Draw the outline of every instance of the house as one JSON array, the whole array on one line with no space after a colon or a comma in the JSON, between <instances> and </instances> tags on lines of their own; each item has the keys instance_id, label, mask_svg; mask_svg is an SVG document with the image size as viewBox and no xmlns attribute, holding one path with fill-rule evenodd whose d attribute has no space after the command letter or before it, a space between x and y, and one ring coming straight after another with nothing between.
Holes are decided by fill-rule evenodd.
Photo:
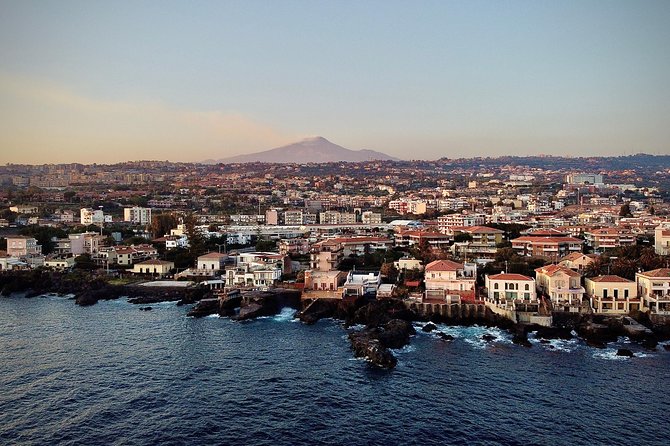
<instances>
[{"instance_id":1,"label":"house","mask_svg":"<svg viewBox=\"0 0 670 446\"><path fill-rule=\"evenodd\" d=\"M344 284L347 276L346 272L335 270L329 271L311 270L307 270L304 274L304 290L320 290L335 291Z\"/></svg>"},{"instance_id":2,"label":"house","mask_svg":"<svg viewBox=\"0 0 670 446\"><path fill-rule=\"evenodd\" d=\"M537 290L541 293L547 295L555 306L567 306L571 307L569 311L577 311L582 301L585 290L581 285L581 275L573 270L563 266L552 264L535 269Z\"/></svg>"},{"instance_id":3,"label":"house","mask_svg":"<svg viewBox=\"0 0 670 446\"><path fill-rule=\"evenodd\" d=\"M467 259L478 259L480 260L493 259L497 251L497 247L503 240L504 231L485 226L467 226L463 227L453 227L448 230L456 238L460 234L465 234L469 236L471 240L453 243L452 251L455 256Z\"/></svg>"},{"instance_id":4,"label":"house","mask_svg":"<svg viewBox=\"0 0 670 446\"><path fill-rule=\"evenodd\" d=\"M241 267L235 267L226 269L225 273L226 281L226 285L231 287L235 286L244 287L267 287L273 285L281 278L282 272L280 268L274 266L257 264L255 265L248 264Z\"/></svg>"},{"instance_id":5,"label":"house","mask_svg":"<svg viewBox=\"0 0 670 446\"><path fill-rule=\"evenodd\" d=\"M636 282L614 275L604 275L585 279L585 292L595 313L620 314L627 314L632 311L639 310L641 305L641 300L637 294Z\"/></svg>"},{"instance_id":6,"label":"house","mask_svg":"<svg viewBox=\"0 0 670 446\"><path fill-rule=\"evenodd\" d=\"M57 270L64 270L69 269L74 267L75 263L75 256L58 256L54 257L45 259L44 265L45 267Z\"/></svg>"},{"instance_id":7,"label":"house","mask_svg":"<svg viewBox=\"0 0 670 446\"><path fill-rule=\"evenodd\" d=\"M662 268L644 272L638 272L635 277L637 288L637 294L641 297L643 306L654 314L670 315L670 268Z\"/></svg>"},{"instance_id":8,"label":"house","mask_svg":"<svg viewBox=\"0 0 670 446\"><path fill-rule=\"evenodd\" d=\"M559 265L578 271L582 271L585 267L595 261L598 257L598 255L590 254L584 254L580 252L574 252L560 259Z\"/></svg>"},{"instance_id":9,"label":"house","mask_svg":"<svg viewBox=\"0 0 670 446\"><path fill-rule=\"evenodd\" d=\"M418 246L422 243L426 243L433 249L444 249L449 246L453 239L452 235L443 234L436 232L420 230L401 230L395 233L395 242L396 246L407 247Z\"/></svg>"},{"instance_id":10,"label":"house","mask_svg":"<svg viewBox=\"0 0 670 446\"><path fill-rule=\"evenodd\" d=\"M20 214L36 214L40 213L38 207L33 205L19 204L20 205L15 205L8 208L12 212Z\"/></svg>"},{"instance_id":11,"label":"house","mask_svg":"<svg viewBox=\"0 0 670 446\"><path fill-rule=\"evenodd\" d=\"M635 245L637 241L636 236L628 230L617 228L602 228L585 232L586 241L589 246L591 246L596 253L601 253L606 250L618 247Z\"/></svg>"},{"instance_id":12,"label":"house","mask_svg":"<svg viewBox=\"0 0 670 446\"><path fill-rule=\"evenodd\" d=\"M370 296L375 297L380 284L381 284L381 276L379 272L364 272L350 271L347 275L345 283L343 285L343 297L360 296Z\"/></svg>"},{"instance_id":13,"label":"house","mask_svg":"<svg viewBox=\"0 0 670 446\"><path fill-rule=\"evenodd\" d=\"M138 274L146 274L155 275L160 277L164 276L170 272L174 267L174 263L169 261L165 261L156 259L151 259L153 260L149 260L137 263L134 266L132 272Z\"/></svg>"},{"instance_id":14,"label":"house","mask_svg":"<svg viewBox=\"0 0 670 446\"><path fill-rule=\"evenodd\" d=\"M309 253L309 241L304 238L292 238L288 239L281 239L279 243L279 253L284 255L293 254L303 255Z\"/></svg>"},{"instance_id":15,"label":"house","mask_svg":"<svg viewBox=\"0 0 670 446\"><path fill-rule=\"evenodd\" d=\"M520 256L527 257L540 257L556 261L565 256L571 253L578 252L582 252L583 240L572 237L564 236L559 237L549 236L526 235L512 240L512 247Z\"/></svg>"},{"instance_id":16,"label":"house","mask_svg":"<svg viewBox=\"0 0 670 446\"><path fill-rule=\"evenodd\" d=\"M205 271L219 271L225 269L225 263L229 256L226 254L214 252L209 252L209 253L202 255L197 258L197 269Z\"/></svg>"},{"instance_id":17,"label":"house","mask_svg":"<svg viewBox=\"0 0 670 446\"><path fill-rule=\"evenodd\" d=\"M27 268L27 264L19 259L15 257L9 256L6 251L0 251L0 271L12 270L17 269L23 269Z\"/></svg>"},{"instance_id":18,"label":"house","mask_svg":"<svg viewBox=\"0 0 670 446\"><path fill-rule=\"evenodd\" d=\"M535 279L521 274L503 273L485 276L486 297L488 301L500 307L513 310L524 304L537 304L536 286Z\"/></svg>"},{"instance_id":19,"label":"house","mask_svg":"<svg viewBox=\"0 0 670 446\"><path fill-rule=\"evenodd\" d=\"M656 227L654 232L655 236L655 252L660 255L670 255L670 222L665 222Z\"/></svg>"},{"instance_id":20,"label":"house","mask_svg":"<svg viewBox=\"0 0 670 446\"><path fill-rule=\"evenodd\" d=\"M449 260L437 260L426 265L424 278L426 299L445 299L460 302L461 300L474 301L475 297L476 274L477 268L475 263L460 263Z\"/></svg>"},{"instance_id":21,"label":"house","mask_svg":"<svg viewBox=\"0 0 670 446\"><path fill-rule=\"evenodd\" d=\"M7 246L7 254L11 257L24 257L40 255L42 251L42 246L38 244L36 239L32 237L22 236L6 236Z\"/></svg>"},{"instance_id":22,"label":"house","mask_svg":"<svg viewBox=\"0 0 670 446\"><path fill-rule=\"evenodd\" d=\"M393 263L395 267L398 271L415 270L423 270L423 266L420 260L410 257L404 257Z\"/></svg>"}]
</instances>

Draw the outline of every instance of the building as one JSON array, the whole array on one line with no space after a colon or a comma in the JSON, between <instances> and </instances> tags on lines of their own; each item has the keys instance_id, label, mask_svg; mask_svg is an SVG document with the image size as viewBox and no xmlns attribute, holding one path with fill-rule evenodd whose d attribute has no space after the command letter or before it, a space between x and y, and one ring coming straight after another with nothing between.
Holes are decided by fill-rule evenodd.
<instances>
[{"instance_id":1,"label":"building","mask_svg":"<svg viewBox=\"0 0 670 446\"><path fill-rule=\"evenodd\" d=\"M498 250L498 246L503 240L504 231L485 226L463 226L459 227L452 227L447 230L456 239L459 234L467 234L471 240L455 242L452 247L452 253L456 256L466 259L489 260L494 258Z\"/></svg>"},{"instance_id":2,"label":"building","mask_svg":"<svg viewBox=\"0 0 670 446\"><path fill-rule=\"evenodd\" d=\"M74 267L75 263L75 256L59 256L57 257L49 258L45 259L44 265L45 267L57 270L64 270L69 269Z\"/></svg>"},{"instance_id":3,"label":"building","mask_svg":"<svg viewBox=\"0 0 670 446\"><path fill-rule=\"evenodd\" d=\"M300 210L294 210L290 211L284 211L284 224L289 226L294 225L298 226L303 225L303 212Z\"/></svg>"},{"instance_id":4,"label":"building","mask_svg":"<svg viewBox=\"0 0 670 446\"><path fill-rule=\"evenodd\" d=\"M585 232L586 241L589 246L591 246L596 253L601 253L606 250L624 246L628 246L635 245L637 241L636 236L628 230L616 228L602 228Z\"/></svg>"},{"instance_id":5,"label":"building","mask_svg":"<svg viewBox=\"0 0 670 446\"><path fill-rule=\"evenodd\" d=\"M27 214L31 215L40 213L38 207L33 205L20 204L18 205L12 206L8 209L12 212L20 214Z\"/></svg>"},{"instance_id":6,"label":"building","mask_svg":"<svg viewBox=\"0 0 670 446\"><path fill-rule=\"evenodd\" d=\"M174 267L174 263L169 261L165 261L156 259L153 259L138 263L134 265L132 272L138 274L154 275L155 276L162 277L168 274Z\"/></svg>"},{"instance_id":7,"label":"building","mask_svg":"<svg viewBox=\"0 0 670 446\"><path fill-rule=\"evenodd\" d=\"M214 252L209 252L209 253L202 255L197 258L197 269L205 271L220 271L225 269L225 265L228 255L226 254Z\"/></svg>"},{"instance_id":8,"label":"building","mask_svg":"<svg viewBox=\"0 0 670 446\"><path fill-rule=\"evenodd\" d=\"M566 175L566 183L573 185L594 185L603 186L603 176L600 174L578 173L574 173Z\"/></svg>"},{"instance_id":9,"label":"building","mask_svg":"<svg viewBox=\"0 0 670 446\"><path fill-rule=\"evenodd\" d=\"M446 234L450 228L455 227L481 226L486 223L486 219L485 215L479 214L456 213L440 216L438 218L438 230L441 232Z\"/></svg>"},{"instance_id":10,"label":"building","mask_svg":"<svg viewBox=\"0 0 670 446\"><path fill-rule=\"evenodd\" d=\"M87 208L82 208L80 211L80 223L83 225L99 224L102 225L105 221L105 217L103 212L101 209L95 210Z\"/></svg>"},{"instance_id":11,"label":"building","mask_svg":"<svg viewBox=\"0 0 670 446\"><path fill-rule=\"evenodd\" d=\"M124 208L124 221L142 225L146 225L151 223L152 216L151 213L151 208L137 207L132 207L128 208Z\"/></svg>"},{"instance_id":12,"label":"building","mask_svg":"<svg viewBox=\"0 0 670 446\"><path fill-rule=\"evenodd\" d=\"M343 297L360 296L368 296L375 297L380 284L381 284L381 276L379 272L364 272L350 271L347 275L346 280L343 285Z\"/></svg>"},{"instance_id":13,"label":"building","mask_svg":"<svg viewBox=\"0 0 670 446\"><path fill-rule=\"evenodd\" d=\"M585 293L595 313L622 314L627 314L632 311L639 310L641 305L641 299L637 296L636 282L614 275L606 275L585 279Z\"/></svg>"},{"instance_id":14,"label":"building","mask_svg":"<svg viewBox=\"0 0 670 446\"><path fill-rule=\"evenodd\" d=\"M460 263L449 260L437 260L426 265L424 277L426 299L443 299L454 302L467 301L475 301L475 295L476 275L477 268L475 263Z\"/></svg>"},{"instance_id":15,"label":"building","mask_svg":"<svg viewBox=\"0 0 670 446\"><path fill-rule=\"evenodd\" d=\"M648 310L655 314L670 315L670 268L661 268L645 272L638 272L635 277L637 288L637 293L642 299L643 308Z\"/></svg>"},{"instance_id":16,"label":"building","mask_svg":"<svg viewBox=\"0 0 670 446\"><path fill-rule=\"evenodd\" d=\"M275 209L271 209L266 211L265 216L265 220L267 225L278 225L279 221L278 215L278 211Z\"/></svg>"},{"instance_id":17,"label":"building","mask_svg":"<svg viewBox=\"0 0 670 446\"><path fill-rule=\"evenodd\" d=\"M335 270L330 271L308 270L304 273L304 290L335 291L344 284L347 276L346 272Z\"/></svg>"},{"instance_id":18,"label":"building","mask_svg":"<svg viewBox=\"0 0 670 446\"><path fill-rule=\"evenodd\" d=\"M520 237L512 240L512 247L520 256L527 257L540 257L555 261L575 252L582 252L583 240L571 237L555 237L529 236Z\"/></svg>"},{"instance_id":19,"label":"building","mask_svg":"<svg viewBox=\"0 0 670 446\"><path fill-rule=\"evenodd\" d=\"M371 225L380 224L382 223L382 215L381 213L377 213L370 211L364 211L361 215L362 223Z\"/></svg>"},{"instance_id":20,"label":"building","mask_svg":"<svg viewBox=\"0 0 670 446\"><path fill-rule=\"evenodd\" d=\"M279 253L285 255L292 254L303 255L309 253L309 241L304 238L291 238L289 239L281 239L278 246L279 248Z\"/></svg>"},{"instance_id":21,"label":"building","mask_svg":"<svg viewBox=\"0 0 670 446\"><path fill-rule=\"evenodd\" d=\"M582 301L585 291L581 284L581 275L577 272L569 268L563 266L552 264L535 269L536 275L536 285L539 292L549 297L554 307L569 306L571 311L577 311Z\"/></svg>"},{"instance_id":22,"label":"building","mask_svg":"<svg viewBox=\"0 0 670 446\"><path fill-rule=\"evenodd\" d=\"M7 246L7 255L11 257L21 257L36 256L42 254L42 246L38 244L35 238L24 236L6 236Z\"/></svg>"},{"instance_id":23,"label":"building","mask_svg":"<svg viewBox=\"0 0 670 446\"><path fill-rule=\"evenodd\" d=\"M655 252L660 255L670 255L670 222L664 222L655 228Z\"/></svg>"},{"instance_id":24,"label":"building","mask_svg":"<svg viewBox=\"0 0 670 446\"><path fill-rule=\"evenodd\" d=\"M536 286L534 278L519 274L502 273L498 274L485 276L486 297L488 301L502 308L514 310L525 304L537 304Z\"/></svg>"},{"instance_id":25,"label":"building","mask_svg":"<svg viewBox=\"0 0 670 446\"><path fill-rule=\"evenodd\" d=\"M596 260L599 256L592 254L584 254L580 252L574 252L562 258L559 263L560 266L564 266L577 271L581 271L587 266Z\"/></svg>"}]
</instances>

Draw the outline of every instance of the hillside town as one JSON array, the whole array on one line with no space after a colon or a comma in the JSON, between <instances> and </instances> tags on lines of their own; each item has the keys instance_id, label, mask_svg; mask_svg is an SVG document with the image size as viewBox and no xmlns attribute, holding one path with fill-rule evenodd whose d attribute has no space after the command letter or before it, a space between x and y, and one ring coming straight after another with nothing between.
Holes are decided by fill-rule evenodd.
<instances>
[{"instance_id":1,"label":"hillside town","mask_svg":"<svg viewBox=\"0 0 670 446\"><path fill-rule=\"evenodd\" d=\"M264 290L279 286L300 289L303 299L400 298L410 307L425 314L446 314L453 305L479 304L514 322L550 326L556 313L619 315L646 314L652 321L664 323L670 315L670 164L666 157L636 156L613 160L542 157L423 161L373 161L356 163L296 164L191 164L149 161L107 165L7 165L0 168L0 232L0 270L50 269L60 271L85 270L131 282L205 287L225 294L233 290Z\"/></svg>"}]
</instances>

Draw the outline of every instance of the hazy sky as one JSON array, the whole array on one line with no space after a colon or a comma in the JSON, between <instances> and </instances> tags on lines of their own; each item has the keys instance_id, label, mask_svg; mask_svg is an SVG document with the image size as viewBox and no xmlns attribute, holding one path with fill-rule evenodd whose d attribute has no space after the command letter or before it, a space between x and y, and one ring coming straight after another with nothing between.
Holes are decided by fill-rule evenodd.
<instances>
[{"instance_id":1,"label":"hazy sky","mask_svg":"<svg viewBox=\"0 0 670 446\"><path fill-rule=\"evenodd\" d=\"M670 154L670 1L564 1L369 1L154 1L54 1L0 0L0 163L99 162L144 159L199 161L267 149L317 134L351 149L369 148L407 159L515 154L553 154L562 155L651 153Z\"/></svg>"}]
</instances>

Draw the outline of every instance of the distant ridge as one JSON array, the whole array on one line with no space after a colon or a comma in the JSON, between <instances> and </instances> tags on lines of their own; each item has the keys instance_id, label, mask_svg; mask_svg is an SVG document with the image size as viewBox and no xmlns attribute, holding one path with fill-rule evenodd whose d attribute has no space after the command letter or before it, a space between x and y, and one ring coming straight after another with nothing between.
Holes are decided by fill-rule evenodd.
<instances>
[{"instance_id":1,"label":"distant ridge","mask_svg":"<svg viewBox=\"0 0 670 446\"><path fill-rule=\"evenodd\" d=\"M272 149L245 155L241 155L217 160L208 160L204 163L246 163L255 162L278 163L298 163L302 164L309 163L348 162L357 162L375 160L398 160L398 159L377 151L369 150L350 150L331 142L320 136L305 139L301 141Z\"/></svg>"}]
</instances>

